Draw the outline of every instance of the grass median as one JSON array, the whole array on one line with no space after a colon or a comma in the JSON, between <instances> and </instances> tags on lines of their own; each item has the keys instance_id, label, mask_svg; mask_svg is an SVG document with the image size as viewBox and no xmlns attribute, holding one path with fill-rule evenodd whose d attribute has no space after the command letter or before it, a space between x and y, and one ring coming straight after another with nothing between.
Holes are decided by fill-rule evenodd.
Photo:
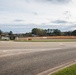
<instances>
[{"instance_id":1,"label":"grass median","mask_svg":"<svg viewBox=\"0 0 76 75\"><path fill-rule=\"evenodd\" d=\"M76 64L75 64L71 66L63 69L55 73L51 74L52 75L76 75Z\"/></svg>"}]
</instances>

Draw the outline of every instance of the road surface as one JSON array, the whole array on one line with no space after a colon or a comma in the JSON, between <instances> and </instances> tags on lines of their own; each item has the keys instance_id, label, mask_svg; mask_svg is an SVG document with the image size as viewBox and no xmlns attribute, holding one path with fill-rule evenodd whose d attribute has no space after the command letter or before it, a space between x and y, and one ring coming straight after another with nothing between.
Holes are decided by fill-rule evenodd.
<instances>
[{"instance_id":1,"label":"road surface","mask_svg":"<svg viewBox=\"0 0 76 75\"><path fill-rule=\"evenodd\" d=\"M9 42L5 41L7 42L0 41L0 75L36 75L42 72L55 67L60 65L71 61L76 60L76 42Z\"/></svg>"}]
</instances>

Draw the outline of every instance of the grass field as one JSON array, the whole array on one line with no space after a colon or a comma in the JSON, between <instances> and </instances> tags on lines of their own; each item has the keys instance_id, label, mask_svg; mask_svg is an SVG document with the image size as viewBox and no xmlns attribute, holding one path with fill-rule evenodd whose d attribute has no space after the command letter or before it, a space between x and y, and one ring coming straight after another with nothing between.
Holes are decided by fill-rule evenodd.
<instances>
[{"instance_id":1,"label":"grass field","mask_svg":"<svg viewBox=\"0 0 76 75\"><path fill-rule=\"evenodd\" d=\"M76 39L36 39L28 40L24 39L20 39L16 41L23 42L76 42Z\"/></svg>"},{"instance_id":2,"label":"grass field","mask_svg":"<svg viewBox=\"0 0 76 75\"><path fill-rule=\"evenodd\" d=\"M76 64L74 65L73 65L64 69L61 70L57 72L52 74L53 75L76 75Z\"/></svg>"},{"instance_id":3,"label":"grass field","mask_svg":"<svg viewBox=\"0 0 76 75\"><path fill-rule=\"evenodd\" d=\"M19 38L20 39L16 41L27 42L76 42L76 36L48 36L46 37L31 37Z\"/></svg>"}]
</instances>

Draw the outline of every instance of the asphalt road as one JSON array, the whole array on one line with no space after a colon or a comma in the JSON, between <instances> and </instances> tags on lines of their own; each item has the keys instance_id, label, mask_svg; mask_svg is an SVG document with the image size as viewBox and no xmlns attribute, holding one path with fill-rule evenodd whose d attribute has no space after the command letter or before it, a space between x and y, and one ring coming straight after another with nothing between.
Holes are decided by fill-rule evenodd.
<instances>
[{"instance_id":1,"label":"asphalt road","mask_svg":"<svg viewBox=\"0 0 76 75\"><path fill-rule=\"evenodd\" d=\"M68 62L74 60L76 60L76 42L4 42L0 41L0 75L36 75L42 72L55 67Z\"/></svg>"}]
</instances>

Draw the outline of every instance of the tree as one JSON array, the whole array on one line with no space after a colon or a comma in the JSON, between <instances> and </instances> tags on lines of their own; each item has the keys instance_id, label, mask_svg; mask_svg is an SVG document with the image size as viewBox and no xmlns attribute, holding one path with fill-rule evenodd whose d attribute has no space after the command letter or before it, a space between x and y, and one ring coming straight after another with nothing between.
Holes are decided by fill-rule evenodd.
<instances>
[{"instance_id":1,"label":"tree","mask_svg":"<svg viewBox=\"0 0 76 75\"><path fill-rule=\"evenodd\" d=\"M0 29L0 34L1 36L2 32Z\"/></svg>"},{"instance_id":2,"label":"tree","mask_svg":"<svg viewBox=\"0 0 76 75\"><path fill-rule=\"evenodd\" d=\"M0 38L1 40L2 31L0 29Z\"/></svg>"},{"instance_id":3,"label":"tree","mask_svg":"<svg viewBox=\"0 0 76 75\"><path fill-rule=\"evenodd\" d=\"M72 33L72 35L76 36L76 31L75 29Z\"/></svg>"},{"instance_id":4,"label":"tree","mask_svg":"<svg viewBox=\"0 0 76 75\"><path fill-rule=\"evenodd\" d=\"M38 28L33 28L32 30L32 34L33 34L37 36L44 36L46 32L45 31L45 30Z\"/></svg>"},{"instance_id":5,"label":"tree","mask_svg":"<svg viewBox=\"0 0 76 75\"><path fill-rule=\"evenodd\" d=\"M47 29L47 34L48 36L52 36L54 31L54 29Z\"/></svg>"},{"instance_id":6,"label":"tree","mask_svg":"<svg viewBox=\"0 0 76 75\"><path fill-rule=\"evenodd\" d=\"M72 32L70 31L66 32L64 32L64 36L71 36L72 34Z\"/></svg>"},{"instance_id":7,"label":"tree","mask_svg":"<svg viewBox=\"0 0 76 75\"><path fill-rule=\"evenodd\" d=\"M58 36L62 35L61 34L61 31L57 29L54 29L53 35Z\"/></svg>"},{"instance_id":8,"label":"tree","mask_svg":"<svg viewBox=\"0 0 76 75\"><path fill-rule=\"evenodd\" d=\"M25 36L30 37L33 35L29 32L30 33L26 33Z\"/></svg>"},{"instance_id":9,"label":"tree","mask_svg":"<svg viewBox=\"0 0 76 75\"><path fill-rule=\"evenodd\" d=\"M9 35L13 35L13 32L11 31L10 30Z\"/></svg>"},{"instance_id":10,"label":"tree","mask_svg":"<svg viewBox=\"0 0 76 75\"><path fill-rule=\"evenodd\" d=\"M15 40L15 35L14 37L12 30L11 32L10 30L9 35L10 40Z\"/></svg>"}]
</instances>

